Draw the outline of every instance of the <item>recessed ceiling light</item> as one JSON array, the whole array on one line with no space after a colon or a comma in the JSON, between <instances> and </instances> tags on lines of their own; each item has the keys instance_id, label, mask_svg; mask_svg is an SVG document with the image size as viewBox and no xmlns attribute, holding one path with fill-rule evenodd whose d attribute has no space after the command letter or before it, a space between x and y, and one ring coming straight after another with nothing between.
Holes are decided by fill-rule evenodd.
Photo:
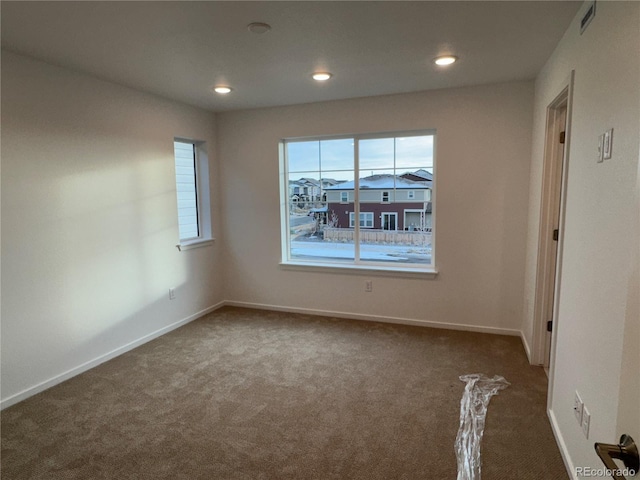
<instances>
[{"instance_id":1,"label":"recessed ceiling light","mask_svg":"<svg viewBox=\"0 0 640 480\"><path fill-rule=\"evenodd\" d=\"M250 32L257 34L263 34L271 30L271 26L269 24L261 22L252 22L254 23L250 23L247 27Z\"/></svg>"},{"instance_id":2,"label":"recessed ceiling light","mask_svg":"<svg viewBox=\"0 0 640 480\"><path fill-rule=\"evenodd\" d=\"M312 78L317 81L325 81L331 78L333 74L326 72L317 72L312 75Z\"/></svg>"},{"instance_id":3,"label":"recessed ceiling light","mask_svg":"<svg viewBox=\"0 0 640 480\"><path fill-rule=\"evenodd\" d=\"M456 62L459 59L455 56L450 55L446 55L444 56L440 56L434 59L434 63L440 66L445 66L450 65Z\"/></svg>"},{"instance_id":4,"label":"recessed ceiling light","mask_svg":"<svg viewBox=\"0 0 640 480\"><path fill-rule=\"evenodd\" d=\"M232 88L228 86L215 86L214 89L215 92L221 94L227 94L231 92L232 90Z\"/></svg>"}]
</instances>

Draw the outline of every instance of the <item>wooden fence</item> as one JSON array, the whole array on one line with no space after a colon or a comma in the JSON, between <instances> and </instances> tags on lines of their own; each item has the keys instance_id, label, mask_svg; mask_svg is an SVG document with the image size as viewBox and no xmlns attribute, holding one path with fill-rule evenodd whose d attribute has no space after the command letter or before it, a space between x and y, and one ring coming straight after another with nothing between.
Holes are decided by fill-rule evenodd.
<instances>
[{"instance_id":1,"label":"wooden fence","mask_svg":"<svg viewBox=\"0 0 640 480\"><path fill-rule=\"evenodd\" d=\"M431 243L432 237L432 232L408 231L396 231L382 230L360 229L360 238L363 243L391 244L423 246ZM325 228L323 234L324 241L341 242L348 243L354 240L354 229L330 228Z\"/></svg>"}]
</instances>

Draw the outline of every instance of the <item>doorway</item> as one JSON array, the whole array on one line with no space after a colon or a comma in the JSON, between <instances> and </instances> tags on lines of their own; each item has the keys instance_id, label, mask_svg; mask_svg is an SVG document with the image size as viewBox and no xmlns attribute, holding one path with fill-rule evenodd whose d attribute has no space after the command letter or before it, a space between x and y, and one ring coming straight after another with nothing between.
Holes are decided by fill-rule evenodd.
<instances>
[{"instance_id":1,"label":"doorway","mask_svg":"<svg viewBox=\"0 0 640 480\"><path fill-rule=\"evenodd\" d=\"M569 106L569 87L566 87L547 108L547 121L546 126L539 233L534 312L534 342L532 354L532 363L543 366L548 376L551 360L553 331L556 326L555 306L558 271L559 246L562 232L561 226L563 190L565 182L565 161L568 142L567 125Z\"/></svg>"}]
</instances>

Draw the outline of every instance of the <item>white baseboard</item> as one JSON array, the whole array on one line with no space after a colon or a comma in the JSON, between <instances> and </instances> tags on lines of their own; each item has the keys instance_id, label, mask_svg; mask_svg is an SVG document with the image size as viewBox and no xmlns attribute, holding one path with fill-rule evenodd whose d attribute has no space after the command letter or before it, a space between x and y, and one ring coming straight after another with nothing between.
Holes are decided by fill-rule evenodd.
<instances>
[{"instance_id":1,"label":"white baseboard","mask_svg":"<svg viewBox=\"0 0 640 480\"><path fill-rule=\"evenodd\" d=\"M575 480L580 480L576 473L576 469L572 461L565 442L558 425L553 411L554 410L548 409L547 414L550 421L551 427L562 457L566 469L570 479Z\"/></svg>"},{"instance_id":2,"label":"white baseboard","mask_svg":"<svg viewBox=\"0 0 640 480\"><path fill-rule=\"evenodd\" d=\"M529 345L525 335L523 331L520 331L520 336L528 361L530 365L533 365L530 346Z\"/></svg>"},{"instance_id":3,"label":"white baseboard","mask_svg":"<svg viewBox=\"0 0 640 480\"><path fill-rule=\"evenodd\" d=\"M297 313L312 315L379 322L427 327L451 330L456 330L495 334L499 335L522 336L522 332L520 330L462 324L458 324L414 319L363 314L325 310L303 308L234 301L224 301L225 306L232 306L256 309Z\"/></svg>"},{"instance_id":4,"label":"white baseboard","mask_svg":"<svg viewBox=\"0 0 640 480\"><path fill-rule=\"evenodd\" d=\"M199 318L224 306L225 302L220 302L214 305L144 336L125 345L115 349L90 361L84 363L67 371L0 401L0 410L4 409L21 401L56 385L131 350Z\"/></svg>"},{"instance_id":5,"label":"white baseboard","mask_svg":"<svg viewBox=\"0 0 640 480\"><path fill-rule=\"evenodd\" d=\"M530 350L521 330L430 321L397 317L393 317L326 310L313 309L234 301L223 301L142 337L138 339L67 371L0 401L0 410L4 409L86 371L165 334L224 306L232 306L257 309L297 313L321 316L417 326L443 329L495 334L499 335L520 336L523 341L524 348L528 357L530 358Z\"/></svg>"}]
</instances>

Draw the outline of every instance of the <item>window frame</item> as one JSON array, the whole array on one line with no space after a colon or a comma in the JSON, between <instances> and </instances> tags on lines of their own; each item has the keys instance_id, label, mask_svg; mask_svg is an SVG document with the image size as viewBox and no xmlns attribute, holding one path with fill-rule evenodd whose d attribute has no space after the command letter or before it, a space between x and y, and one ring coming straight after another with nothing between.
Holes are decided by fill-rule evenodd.
<instances>
[{"instance_id":1,"label":"window frame","mask_svg":"<svg viewBox=\"0 0 640 480\"><path fill-rule=\"evenodd\" d=\"M342 191L344 192L340 192L340 203L345 203L343 204L349 203L349 195L347 191Z\"/></svg>"},{"instance_id":2,"label":"window frame","mask_svg":"<svg viewBox=\"0 0 640 480\"><path fill-rule=\"evenodd\" d=\"M359 258L359 242L355 243L356 259L350 259L343 262L335 259L325 260L320 257L313 260L304 260L291 258L291 232L289 226L289 203L286 199L288 190L289 175L286 145L291 142L303 142L348 139L354 140L354 198L350 201L354 203L355 211L350 213L360 212L360 204L359 197L356 193L359 189L359 182L362 172L359 167L359 141L371 139L393 138L397 139L405 137L420 136L433 136L432 152L433 158L431 167L433 178L431 182L432 222L432 231L436 232L435 224L436 220L435 211L437 156L437 129L423 129L421 130L378 132L359 134L333 135L320 135L300 137L287 137L280 140L278 145L280 174L281 234L281 258L279 264L285 270L329 272L330 271L358 274L368 274L372 272L385 276L413 278L419 277L430 278L437 276L438 272L436 265L436 238L435 233L431 240L432 251L430 264L413 264L409 263L395 264L363 260ZM360 225L353 226L358 238Z\"/></svg>"},{"instance_id":3,"label":"window frame","mask_svg":"<svg viewBox=\"0 0 640 480\"><path fill-rule=\"evenodd\" d=\"M381 230L386 231L398 231L398 212L381 212L381 227L380 225ZM394 229L386 228L385 227L385 217L389 218L393 217L394 219Z\"/></svg>"},{"instance_id":4,"label":"window frame","mask_svg":"<svg viewBox=\"0 0 640 480\"><path fill-rule=\"evenodd\" d=\"M369 228L373 229L375 224L374 219L374 212L359 212L359 216L364 216L364 220L360 219L359 223L361 228ZM349 228L355 228L355 212L349 212ZM368 221L368 218L370 218L370 226L367 225Z\"/></svg>"},{"instance_id":5,"label":"window frame","mask_svg":"<svg viewBox=\"0 0 640 480\"><path fill-rule=\"evenodd\" d=\"M178 242L176 246L179 251L188 250L192 248L204 247L212 244L215 240L213 236L212 229L210 180L209 173L209 164L206 146L206 142L183 137L174 137L173 142L174 152L176 142L193 145L194 153L194 178L198 233L196 237L181 239L178 227ZM177 173L175 170L175 152L174 155L174 186L176 186L176 203L177 201L177 187L175 183L177 179ZM176 211L176 221L178 219L177 210Z\"/></svg>"}]
</instances>

